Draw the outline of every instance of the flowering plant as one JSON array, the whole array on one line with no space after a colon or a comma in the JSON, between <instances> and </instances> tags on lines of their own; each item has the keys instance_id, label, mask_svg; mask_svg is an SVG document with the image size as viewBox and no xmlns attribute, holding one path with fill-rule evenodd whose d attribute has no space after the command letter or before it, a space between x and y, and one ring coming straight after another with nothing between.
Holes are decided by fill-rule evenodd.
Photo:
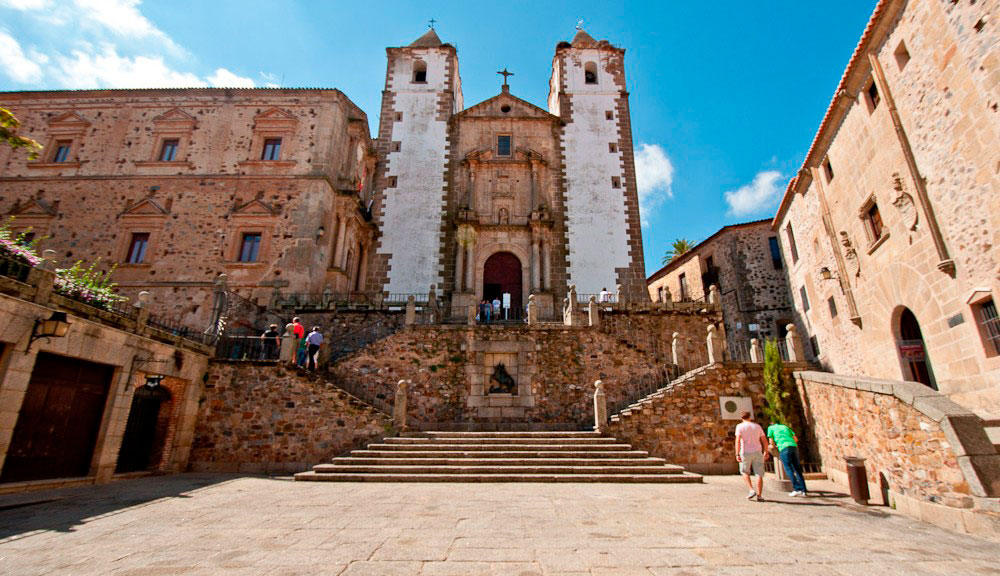
<instances>
[{"instance_id":1,"label":"flowering plant","mask_svg":"<svg viewBox=\"0 0 1000 576\"><path fill-rule=\"evenodd\" d=\"M99 258L87 268L82 267L82 261L76 261L71 268L56 269L55 290L59 293L97 307L108 308L113 305L127 300L127 298L118 294L114 291L117 286L110 278L116 266L107 271L96 269L101 259Z\"/></svg>"},{"instance_id":2,"label":"flowering plant","mask_svg":"<svg viewBox=\"0 0 1000 576\"><path fill-rule=\"evenodd\" d=\"M10 229L10 225L13 221L15 217L11 217L0 226L0 256L6 257L31 266L37 266L43 259L37 255L36 249L37 239L29 239L31 233L30 229L18 233Z\"/></svg>"}]
</instances>

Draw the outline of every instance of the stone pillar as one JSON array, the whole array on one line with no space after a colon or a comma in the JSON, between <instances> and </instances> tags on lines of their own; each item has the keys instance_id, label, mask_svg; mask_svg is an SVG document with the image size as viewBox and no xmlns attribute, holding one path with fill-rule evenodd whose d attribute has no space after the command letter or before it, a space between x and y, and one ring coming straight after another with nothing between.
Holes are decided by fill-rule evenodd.
<instances>
[{"instance_id":1,"label":"stone pillar","mask_svg":"<svg viewBox=\"0 0 1000 576\"><path fill-rule=\"evenodd\" d=\"M720 304L720 296L718 287L712 283L709 288L708 302L711 304L718 305Z\"/></svg>"},{"instance_id":2,"label":"stone pillar","mask_svg":"<svg viewBox=\"0 0 1000 576\"><path fill-rule=\"evenodd\" d=\"M356 289L359 293L365 291L367 271L368 249L368 246L362 243L359 250L359 270L356 285L352 290Z\"/></svg>"},{"instance_id":3,"label":"stone pillar","mask_svg":"<svg viewBox=\"0 0 1000 576\"><path fill-rule=\"evenodd\" d=\"M393 409L393 423L396 429L401 433L407 430L407 390L408 382L405 380L398 380Z\"/></svg>"},{"instance_id":4,"label":"stone pillar","mask_svg":"<svg viewBox=\"0 0 1000 576\"><path fill-rule=\"evenodd\" d=\"M455 280L455 292L459 293L463 292L464 264L465 249L459 242L456 249Z\"/></svg>"},{"instance_id":5,"label":"stone pillar","mask_svg":"<svg viewBox=\"0 0 1000 576\"><path fill-rule=\"evenodd\" d=\"M531 266L531 292L533 293L539 290L540 284L540 269L541 265L540 258L540 250L539 241L537 238L532 241Z\"/></svg>"},{"instance_id":6,"label":"stone pillar","mask_svg":"<svg viewBox=\"0 0 1000 576\"><path fill-rule=\"evenodd\" d=\"M439 311L436 290L436 285L432 284L429 289L428 296L428 310L430 317L430 322L435 323L439 321Z\"/></svg>"},{"instance_id":7,"label":"stone pillar","mask_svg":"<svg viewBox=\"0 0 1000 576\"><path fill-rule=\"evenodd\" d=\"M675 366L679 366L679 357L680 335L677 331L672 334L672 361Z\"/></svg>"},{"instance_id":8,"label":"stone pillar","mask_svg":"<svg viewBox=\"0 0 1000 576\"><path fill-rule=\"evenodd\" d=\"M568 308L570 313L575 312L577 305L577 293L575 284L569 287L568 300Z\"/></svg>"},{"instance_id":9,"label":"stone pillar","mask_svg":"<svg viewBox=\"0 0 1000 576\"><path fill-rule=\"evenodd\" d=\"M333 299L333 291L330 285L328 283L324 288L322 296L322 302L324 309L327 309Z\"/></svg>"},{"instance_id":10,"label":"stone pillar","mask_svg":"<svg viewBox=\"0 0 1000 576\"><path fill-rule=\"evenodd\" d=\"M536 161L531 161L530 166L530 184L529 207L529 213L533 212L537 208L536 201L537 196L536 189L536 175L538 171L536 165Z\"/></svg>"},{"instance_id":11,"label":"stone pillar","mask_svg":"<svg viewBox=\"0 0 1000 576\"><path fill-rule=\"evenodd\" d=\"M619 284L616 287L616 303L620 306L624 306L626 301L625 294L623 287L623 285Z\"/></svg>"},{"instance_id":12,"label":"stone pillar","mask_svg":"<svg viewBox=\"0 0 1000 576\"><path fill-rule=\"evenodd\" d=\"M336 247L334 251L334 266L343 269L343 259L346 252L345 247L346 225L346 219L342 216L338 218L338 229L336 241Z\"/></svg>"},{"instance_id":13,"label":"stone pillar","mask_svg":"<svg viewBox=\"0 0 1000 576\"><path fill-rule=\"evenodd\" d=\"M466 315L467 325L474 326L476 322L477 307L474 301L470 300L471 304L466 307Z\"/></svg>"},{"instance_id":14,"label":"stone pillar","mask_svg":"<svg viewBox=\"0 0 1000 576\"><path fill-rule=\"evenodd\" d=\"M122 369L119 376L113 383L109 392L112 399L106 421L99 430L90 469L94 474L96 483L109 482L113 477L132 401L135 388L132 384L132 379L138 375L129 369ZM135 356L131 355L125 366L134 367Z\"/></svg>"},{"instance_id":15,"label":"stone pillar","mask_svg":"<svg viewBox=\"0 0 1000 576\"><path fill-rule=\"evenodd\" d=\"M296 354L297 342L294 333L294 323L287 323L285 329L285 331L281 339L279 354L279 364L289 364L294 363Z\"/></svg>"},{"instance_id":16,"label":"stone pillar","mask_svg":"<svg viewBox=\"0 0 1000 576\"><path fill-rule=\"evenodd\" d=\"M405 311L405 325L414 325L416 322L415 297L412 294L408 296Z\"/></svg>"},{"instance_id":17,"label":"stone pillar","mask_svg":"<svg viewBox=\"0 0 1000 576\"><path fill-rule=\"evenodd\" d=\"M466 264L465 289L470 292L475 293L475 285L474 274L475 270L474 249L474 244L469 243L466 248L467 253L466 256Z\"/></svg>"},{"instance_id":18,"label":"stone pillar","mask_svg":"<svg viewBox=\"0 0 1000 576\"><path fill-rule=\"evenodd\" d=\"M707 328L708 335L707 336L707 342L708 364L710 365L715 364L717 360L717 355L719 360L721 360L721 350L718 346L716 334L716 327L710 324Z\"/></svg>"},{"instance_id":19,"label":"stone pillar","mask_svg":"<svg viewBox=\"0 0 1000 576\"><path fill-rule=\"evenodd\" d=\"M543 262L541 278L543 291L547 292L551 290L551 281L550 277L551 273L550 265L551 259L551 248L547 242L542 247L542 258Z\"/></svg>"},{"instance_id":20,"label":"stone pillar","mask_svg":"<svg viewBox=\"0 0 1000 576\"><path fill-rule=\"evenodd\" d=\"M789 362L805 362L806 360L801 339L798 334L796 326L790 323L786 327L787 331L786 340L786 345Z\"/></svg>"},{"instance_id":21,"label":"stone pillar","mask_svg":"<svg viewBox=\"0 0 1000 576\"><path fill-rule=\"evenodd\" d=\"M763 355L760 348L760 344L757 338L752 338L750 341L750 359L751 363L763 363Z\"/></svg>"},{"instance_id":22,"label":"stone pillar","mask_svg":"<svg viewBox=\"0 0 1000 576\"><path fill-rule=\"evenodd\" d=\"M538 323L538 307L535 298L534 294L528 295L527 316L527 321L528 325L533 325Z\"/></svg>"},{"instance_id":23,"label":"stone pillar","mask_svg":"<svg viewBox=\"0 0 1000 576\"><path fill-rule=\"evenodd\" d=\"M588 316L589 326L595 327L599 325L600 321L599 316L599 309L598 305L594 296L590 296L588 304Z\"/></svg>"},{"instance_id":24,"label":"stone pillar","mask_svg":"<svg viewBox=\"0 0 1000 576\"><path fill-rule=\"evenodd\" d=\"M608 420L606 397L604 390L604 385L601 380L597 380L595 384L594 403L595 431L602 434L606 431Z\"/></svg>"}]
</instances>

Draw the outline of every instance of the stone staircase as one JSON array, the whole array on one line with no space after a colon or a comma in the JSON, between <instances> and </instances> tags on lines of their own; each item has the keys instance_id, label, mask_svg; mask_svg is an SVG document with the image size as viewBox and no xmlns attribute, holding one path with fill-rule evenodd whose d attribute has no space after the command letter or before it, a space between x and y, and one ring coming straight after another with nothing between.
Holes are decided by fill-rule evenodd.
<instances>
[{"instance_id":1,"label":"stone staircase","mask_svg":"<svg viewBox=\"0 0 1000 576\"><path fill-rule=\"evenodd\" d=\"M298 481L382 482L596 482L619 483L701 483L702 476L685 472L682 467L667 464L663 459L649 457L648 452L635 450L629 445L595 432L422 432L387 438L381 443L368 445L367 450L353 450L350 456L334 458L332 462L315 466L312 471L295 474Z\"/></svg>"}]
</instances>

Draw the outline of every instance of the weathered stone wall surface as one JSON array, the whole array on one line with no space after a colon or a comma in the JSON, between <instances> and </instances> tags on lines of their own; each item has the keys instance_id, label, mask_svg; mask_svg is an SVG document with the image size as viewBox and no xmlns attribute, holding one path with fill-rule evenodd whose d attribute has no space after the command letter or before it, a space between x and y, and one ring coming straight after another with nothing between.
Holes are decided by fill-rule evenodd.
<instances>
[{"instance_id":1,"label":"weathered stone wall surface","mask_svg":"<svg viewBox=\"0 0 1000 576\"><path fill-rule=\"evenodd\" d=\"M31 229L41 240L40 249L54 249L61 266L80 260L118 266L114 276L124 294L132 298L141 290L151 291L153 312L198 328L206 328L211 315L213 282L220 273L227 273L230 287L242 296L266 302L274 280L291 292L349 291L355 288L375 230L361 216L360 207L370 194L372 164L365 114L337 90L192 89L6 93L2 99L22 122L23 132L47 146L38 161L28 161L25 152L0 149L0 214L15 217L14 229ZM239 261L243 234L262 235L256 262ZM149 234L144 260L136 264L127 261L133 234ZM280 159L261 161L264 139L281 138ZM179 141L174 161L159 161L165 140ZM58 143L70 143L70 152L65 162L53 162ZM360 194L357 179L366 178Z\"/></svg>"},{"instance_id":2,"label":"weathered stone wall surface","mask_svg":"<svg viewBox=\"0 0 1000 576\"><path fill-rule=\"evenodd\" d=\"M832 108L831 119L819 135L798 182L784 202L777 221L802 336L817 336L823 367L834 372L893 379L915 379L898 352L901 311L909 308L919 323L930 367L939 389L959 403L986 416L1000 414L1000 355L979 326L976 304L987 299L1000 300L1000 194L998 101L1000 97L1000 64L995 51L1000 32L991 22L990 3L943 3L933 0L887 1L884 16L873 24ZM873 200L884 228L880 238L875 238L865 218ZM859 321L851 323L845 288L854 293ZM791 258L786 229L794 230L799 259ZM823 266L837 273L844 285L818 277ZM829 211L832 236L823 228L824 198ZM874 54L885 78L875 76L868 54ZM894 99L900 124L897 131L888 98ZM939 229L944 255L935 244L934 222ZM899 135L903 134L912 152L912 165ZM804 288L811 304L807 311L799 294ZM869 92L874 78L879 102L874 102ZM921 181L925 182L927 202L918 191ZM827 302L832 299L839 313L834 316ZM829 159L832 177L821 164Z\"/></svg>"},{"instance_id":3,"label":"weathered stone wall surface","mask_svg":"<svg viewBox=\"0 0 1000 576\"><path fill-rule=\"evenodd\" d=\"M672 362L672 337L675 332L679 334L678 360L681 366L701 366L707 358L707 327L714 324L719 330L720 346L725 337L722 328L722 313L718 307L687 306L677 303L668 307L645 306L637 310L612 309L601 313L600 330L617 338L629 346L662 362Z\"/></svg>"},{"instance_id":4,"label":"weathered stone wall surface","mask_svg":"<svg viewBox=\"0 0 1000 576\"><path fill-rule=\"evenodd\" d=\"M330 367L332 378L348 380L367 386L380 397L391 402L399 380L413 381L408 390L408 412L411 419L425 423L523 422L592 425L594 380L604 380L609 403L620 401L644 378L660 378L662 368L653 357L597 330L579 327L414 326L376 343L355 356ZM500 343L490 349L501 350L506 343L514 353L525 341L532 346L520 370L530 369L532 404L521 417L513 417L501 410L485 417L469 401L471 389L468 367L478 368L487 361L483 352L471 352L485 343Z\"/></svg>"},{"instance_id":5,"label":"weathered stone wall surface","mask_svg":"<svg viewBox=\"0 0 1000 576\"><path fill-rule=\"evenodd\" d=\"M664 458L670 463L682 465L693 472L719 474L737 473L734 449L736 419L722 419L719 396L742 396L751 398L756 420L765 428L768 424L763 418L762 407L764 403L763 364L735 363L717 363L696 370L675 381L667 391L641 408L622 415L609 425L609 434L640 449L649 451L652 456ZM786 373L791 380L792 370L805 365L787 364ZM805 438L802 427L795 422L790 425L801 437Z\"/></svg>"},{"instance_id":6,"label":"weathered stone wall surface","mask_svg":"<svg viewBox=\"0 0 1000 576\"><path fill-rule=\"evenodd\" d=\"M243 472L261 473L302 471L369 441L376 440L390 433L392 419L355 400L328 382L267 364L212 362L198 411L198 419L189 467L195 471Z\"/></svg>"},{"instance_id":7,"label":"weathered stone wall surface","mask_svg":"<svg viewBox=\"0 0 1000 576\"><path fill-rule=\"evenodd\" d=\"M879 500L879 490L884 484L889 491L915 499L963 508L972 507L972 496L995 496L1000 493L1000 459L985 433L978 417L929 388L914 382L880 380L815 372L800 372L795 375L807 422L812 431L825 469L841 481L846 470L845 456L867 457L866 468L873 498Z\"/></svg>"}]
</instances>

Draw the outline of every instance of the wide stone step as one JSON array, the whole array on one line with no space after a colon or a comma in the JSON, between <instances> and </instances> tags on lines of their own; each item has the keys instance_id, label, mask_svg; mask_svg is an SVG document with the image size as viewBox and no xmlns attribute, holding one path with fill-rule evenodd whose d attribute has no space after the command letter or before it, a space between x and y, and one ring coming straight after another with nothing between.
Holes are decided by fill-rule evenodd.
<instances>
[{"instance_id":1,"label":"wide stone step","mask_svg":"<svg viewBox=\"0 0 1000 576\"><path fill-rule=\"evenodd\" d=\"M433 465L456 466L580 466L602 467L611 466L625 467L648 466L664 466L679 471L683 470L681 466L669 465L662 458L479 458L475 457L463 458L435 458L359 457L337 457L332 459L332 464L361 465Z\"/></svg>"},{"instance_id":2,"label":"wide stone step","mask_svg":"<svg viewBox=\"0 0 1000 576\"><path fill-rule=\"evenodd\" d=\"M703 478L699 475L685 472L681 474L510 474L503 473L493 474L421 474L353 473L320 473L310 471L294 475L295 479L301 481L351 482L516 482L551 483L561 482L572 483L701 483Z\"/></svg>"},{"instance_id":3,"label":"wide stone step","mask_svg":"<svg viewBox=\"0 0 1000 576\"><path fill-rule=\"evenodd\" d=\"M628 467L616 466L547 466L529 465L525 466L511 465L396 465L347 465L339 463L335 464L322 464L312 467L316 473L370 473L403 474L571 474L599 475L605 474L625 474L629 475L652 474L680 474L684 471L664 466L632 466Z\"/></svg>"},{"instance_id":4,"label":"wide stone step","mask_svg":"<svg viewBox=\"0 0 1000 576\"><path fill-rule=\"evenodd\" d=\"M494 450L395 450L391 451L377 450L353 450L350 455L358 457L395 458L403 457L412 458L645 458L649 456L648 452L635 450L616 450L612 451L578 450L532 450L528 451Z\"/></svg>"},{"instance_id":5,"label":"wide stone step","mask_svg":"<svg viewBox=\"0 0 1000 576\"><path fill-rule=\"evenodd\" d=\"M381 443L368 445L368 450L399 451L498 451L578 451L582 449L595 452L608 451L626 451L631 449L630 444L596 444L583 446L572 444L568 445L558 444L542 444L520 445L497 444L437 443L425 443L412 445L404 444Z\"/></svg>"},{"instance_id":6,"label":"wide stone step","mask_svg":"<svg viewBox=\"0 0 1000 576\"><path fill-rule=\"evenodd\" d=\"M445 438L463 439L476 438L561 438L600 438L602 434L592 431L549 431L543 432L521 431L510 431L506 432L498 431L489 432L483 431L429 431L425 432L404 433L402 437Z\"/></svg>"},{"instance_id":7,"label":"wide stone step","mask_svg":"<svg viewBox=\"0 0 1000 576\"><path fill-rule=\"evenodd\" d=\"M452 445L456 444L469 445L572 445L584 447L592 445L604 445L616 442L614 438L598 437L578 437L558 438L547 436L543 437L467 437L459 438L447 437L443 438L433 437L429 438L421 437L390 437L383 440L384 444L433 445Z\"/></svg>"}]
</instances>

